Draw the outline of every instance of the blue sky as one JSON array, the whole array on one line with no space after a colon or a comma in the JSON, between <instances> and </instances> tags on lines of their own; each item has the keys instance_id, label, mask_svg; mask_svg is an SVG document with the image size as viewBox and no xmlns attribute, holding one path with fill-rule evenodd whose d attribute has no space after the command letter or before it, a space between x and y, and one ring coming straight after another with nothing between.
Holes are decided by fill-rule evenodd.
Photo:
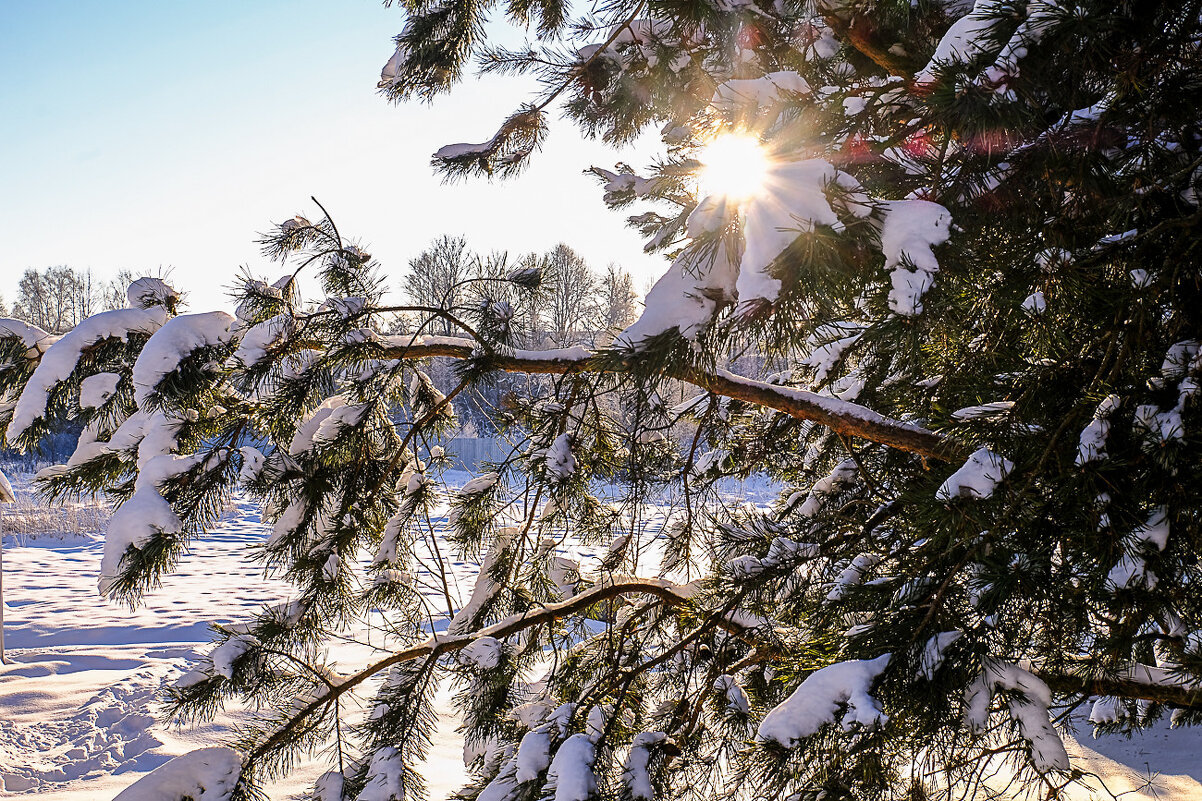
<instances>
[{"instance_id":1,"label":"blue sky","mask_svg":"<svg viewBox=\"0 0 1202 801\"><path fill-rule=\"evenodd\" d=\"M632 270L639 286L662 268L659 258L642 255L639 237L601 203L601 188L580 173L591 164L610 166L617 160L649 161L649 156L583 141L567 122L553 123L549 146L516 181L444 184L429 168L429 154L446 143L484 141L531 87L516 78L472 79L432 105L391 105L376 93L375 83L404 19L377 0L263 0L235 2L0 0L0 252L0 294L10 304L24 268L66 264L106 278L122 267L140 271L167 269L197 311L226 305L225 289L243 264L270 278L280 271L261 257L253 240L273 222L316 210L308 196L314 195L330 210L339 226L381 260L394 288L411 258L440 233L465 234L474 249L545 250L562 239L600 268L612 260Z\"/></svg>"}]
</instances>

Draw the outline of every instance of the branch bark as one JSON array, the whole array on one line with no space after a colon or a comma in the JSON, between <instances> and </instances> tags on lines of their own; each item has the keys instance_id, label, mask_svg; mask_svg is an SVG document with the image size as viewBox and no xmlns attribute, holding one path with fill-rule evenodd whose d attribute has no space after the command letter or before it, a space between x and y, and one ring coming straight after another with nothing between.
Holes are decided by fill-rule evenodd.
<instances>
[{"instance_id":1,"label":"branch bark","mask_svg":"<svg viewBox=\"0 0 1202 801\"><path fill-rule=\"evenodd\" d=\"M844 436L853 436L941 461L954 461L965 458L967 451L944 436L915 425L887 418L865 407L814 393L746 378L727 371L703 372L688 366L668 366L666 375L714 393L779 411L798 419L815 421ZM615 360L610 353L602 359L580 347L555 350L535 351L514 351L490 355L490 363L502 371L537 374L604 373L634 373L637 363L630 357ZM384 344L384 357L391 359L415 359L433 357L470 359L477 345L470 340L448 337L429 337L410 344Z\"/></svg>"},{"instance_id":2,"label":"branch bark","mask_svg":"<svg viewBox=\"0 0 1202 801\"><path fill-rule=\"evenodd\" d=\"M1062 695L1109 696L1147 701L1184 709L1202 710L1202 684L1178 679L1165 670L1137 663L1116 674L1111 675L1086 673L1083 666L1082 672L1056 673L1034 672L1038 677L1046 683L1053 693Z\"/></svg>"},{"instance_id":3,"label":"branch bark","mask_svg":"<svg viewBox=\"0 0 1202 801\"><path fill-rule=\"evenodd\" d=\"M676 604L686 601L689 596L666 580L624 580L597 586L560 603L543 606L520 615L515 615L472 633L458 636L435 636L421 643L391 654L337 684L328 692L312 700L267 739L247 755L246 763L252 763L268 754L282 742L313 713L335 701L344 694L374 675L397 664L421 658L435 657L456 652L483 637L503 638L584 610L597 603L623 595L635 593L653 595L669 603Z\"/></svg>"}]
</instances>

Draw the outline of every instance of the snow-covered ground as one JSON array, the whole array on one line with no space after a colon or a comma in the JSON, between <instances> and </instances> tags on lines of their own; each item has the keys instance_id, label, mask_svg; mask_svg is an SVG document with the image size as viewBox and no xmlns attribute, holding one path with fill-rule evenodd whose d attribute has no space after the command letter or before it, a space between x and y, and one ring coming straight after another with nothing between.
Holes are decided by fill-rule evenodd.
<instances>
[{"instance_id":1,"label":"snow-covered ground","mask_svg":"<svg viewBox=\"0 0 1202 801\"><path fill-rule=\"evenodd\" d=\"M163 723L157 698L161 689L197 658L209 639L208 624L242 621L264 605L277 603L288 594L285 584L266 578L245 556L246 546L266 536L253 503L235 502L215 530L196 542L176 573L136 611L100 600L96 589L102 546L100 535L78 530L104 515L75 509L75 531L56 537L6 534L4 556L5 623L10 663L0 669L0 797L32 795L57 801L106 800L172 756L220 741L232 719L227 717L195 729L180 730ZM1068 746L1078 765L1101 776L1110 791L1127 799L1202 799L1202 732L1159 727L1131 740L1120 738L1091 739L1085 727ZM463 766L447 689L442 692L442 723L427 765L433 799L444 798L462 785ZM272 789L272 798L288 798L309 788L322 768L309 764ZM474 563L456 562L457 577L469 592ZM13 531L16 511L0 509L0 527ZM767 501L763 487L747 486L743 491ZM15 481L19 493L28 495L28 480ZM1079 798L1108 797L1081 791Z\"/></svg>"}]
</instances>

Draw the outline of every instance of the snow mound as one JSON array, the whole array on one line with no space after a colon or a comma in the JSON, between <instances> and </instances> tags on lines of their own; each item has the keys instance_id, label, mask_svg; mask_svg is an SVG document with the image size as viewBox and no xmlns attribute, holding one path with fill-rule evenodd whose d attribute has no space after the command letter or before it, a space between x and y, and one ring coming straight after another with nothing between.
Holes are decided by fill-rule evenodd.
<instances>
[{"instance_id":1,"label":"snow mound","mask_svg":"<svg viewBox=\"0 0 1202 801\"><path fill-rule=\"evenodd\" d=\"M210 747L196 750L170 760L121 792L113 801L226 801L232 797L232 793L241 771L241 758L234 750L224 747Z\"/></svg>"}]
</instances>

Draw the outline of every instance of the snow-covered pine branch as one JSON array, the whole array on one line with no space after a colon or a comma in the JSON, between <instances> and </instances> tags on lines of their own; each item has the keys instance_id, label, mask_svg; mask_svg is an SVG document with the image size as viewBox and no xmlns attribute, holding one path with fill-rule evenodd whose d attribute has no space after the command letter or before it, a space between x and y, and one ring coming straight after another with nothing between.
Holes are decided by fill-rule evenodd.
<instances>
[{"instance_id":1,"label":"snow-covered pine branch","mask_svg":"<svg viewBox=\"0 0 1202 801\"><path fill-rule=\"evenodd\" d=\"M514 112L485 144L444 148L438 162L456 174L515 172L543 143L543 109L558 100L585 132L625 143L654 124L665 144L653 166L593 170L613 206L640 205L631 223L670 258L639 319L604 349L521 350L508 335L501 300L454 280L434 303L413 302L413 334L392 337L377 265L325 215L285 221L263 243L289 273L274 283L245 276L235 317L179 314L172 291L144 285L127 308L58 339L11 321L0 324L0 424L24 447L69 418L85 425L75 456L39 479L47 493L105 490L121 502L105 561L104 588L128 602L168 577L172 561L238 491L260 503L271 532L253 558L291 585L291 595L256 618L224 629L214 649L174 688L174 712L186 720L213 716L230 700L251 700L251 718L237 752L204 753L179 765L213 764L220 789L248 795L305 753L338 753L319 785L329 797L393 801L418 795L438 682L457 683L469 798L709 798L751 787L767 797L876 799L963 796L999 754L1017 754L1014 788L1051 790L1076 779L1057 727L1062 712L1101 693L1091 720L1102 730L1133 729L1168 711L1178 724L1202 723L1199 486L1202 473L1198 191L1202 190L1200 18L1191 4L919 3L898 14L878 5L617 2L574 24L561 3L508 12L556 44L514 52L491 47L480 1L411 7L380 86L390 98L432 97L454 85L475 53L494 67L532 71L546 91ZM491 381L501 455L464 482L448 482L442 434ZM754 187L712 189L708 145L719 134L741 134ZM331 667L330 644L360 627L371 608L385 654L349 669ZM518 299L539 291L539 269L481 275ZM730 497L730 479L766 475L779 497L771 504ZM335 701L371 686L363 715ZM454 566L471 559L479 573L456 588Z\"/></svg>"}]
</instances>

